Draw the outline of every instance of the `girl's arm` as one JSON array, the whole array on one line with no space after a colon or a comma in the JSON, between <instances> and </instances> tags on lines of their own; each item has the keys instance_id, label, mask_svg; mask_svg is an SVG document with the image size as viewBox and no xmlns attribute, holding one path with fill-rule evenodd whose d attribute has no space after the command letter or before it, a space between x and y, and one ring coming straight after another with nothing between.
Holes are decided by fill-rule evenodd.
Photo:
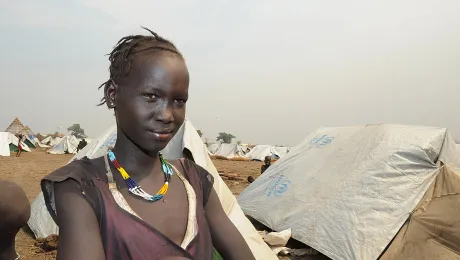
<instances>
[{"instance_id":1,"label":"girl's arm","mask_svg":"<svg viewBox=\"0 0 460 260\"><path fill-rule=\"evenodd\" d=\"M206 215L212 237L213 244L217 250L225 260L250 260L255 259L249 247L243 237L225 213L223 209L217 194L214 189L212 189L205 207Z\"/></svg>"},{"instance_id":2,"label":"girl's arm","mask_svg":"<svg viewBox=\"0 0 460 260\"><path fill-rule=\"evenodd\" d=\"M105 259L104 251L98 223L96 216L88 201L84 197L76 181L70 179L59 183L55 183L55 200L57 219L57 223L59 227L59 243L57 255L57 260L78 260L82 259L91 260L100 260Z\"/></svg>"}]
</instances>

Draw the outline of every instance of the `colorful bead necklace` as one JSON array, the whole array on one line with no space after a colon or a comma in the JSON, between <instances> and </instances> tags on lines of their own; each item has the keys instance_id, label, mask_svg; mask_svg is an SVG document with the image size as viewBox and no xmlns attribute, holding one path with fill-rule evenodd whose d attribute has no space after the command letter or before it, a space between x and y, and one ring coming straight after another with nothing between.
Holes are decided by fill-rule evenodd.
<instances>
[{"instance_id":1,"label":"colorful bead necklace","mask_svg":"<svg viewBox=\"0 0 460 260\"><path fill-rule=\"evenodd\" d=\"M146 200L153 202L162 199L167 192L168 191L169 183L171 179L173 173L173 169L171 165L164 159L161 153L159 153L159 157L162 167L163 172L165 177L165 183L157 193L156 195L149 194L142 189L141 186L136 183L129 175L124 168L120 165L115 156L113 152L109 149L108 154L109 158L112 163L117 169L121 174L130 192L135 195L141 197Z\"/></svg>"}]
</instances>

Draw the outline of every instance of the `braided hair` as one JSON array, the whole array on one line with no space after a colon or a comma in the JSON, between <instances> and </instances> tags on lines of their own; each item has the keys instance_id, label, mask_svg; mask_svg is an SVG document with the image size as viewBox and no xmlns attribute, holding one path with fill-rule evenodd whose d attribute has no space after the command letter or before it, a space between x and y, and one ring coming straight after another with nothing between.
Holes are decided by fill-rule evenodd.
<instances>
[{"instance_id":1,"label":"braided hair","mask_svg":"<svg viewBox=\"0 0 460 260\"><path fill-rule=\"evenodd\" d=\"M110 65L109 70L110 74L110 78L100 85L98 89L107 87L113 84L117 85L122 78L129 75L131 67L131 63L138 54L159 51L172 52L182 57L181 53L178 50L173 43L163 38L156 33L145 27L140 27L146 30L152 34L147 36L143 35L136 35L126 36L120 39L113 49L111 53L107 54L109 57ZM104 96L98 105L100 106L106 103L106 99Z\"/></svg>"}]
</instances>

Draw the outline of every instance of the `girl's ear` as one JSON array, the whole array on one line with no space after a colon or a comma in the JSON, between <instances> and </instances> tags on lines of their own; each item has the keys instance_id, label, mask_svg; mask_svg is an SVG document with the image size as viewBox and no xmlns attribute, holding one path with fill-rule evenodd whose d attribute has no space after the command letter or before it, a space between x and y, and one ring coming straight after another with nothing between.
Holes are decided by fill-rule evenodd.
<instances>
[{"instance_id":1,"label":"girl's ear","mask_svg":"<svg viewBox=\"0 0 460 260\"><path fill-rule=\"evenodd\" d=\"M104 96L106 103L107 107L110 109L112 109L116 107L116 97L117 87L111 79L105 86L104 89Z\"/></svg>"}]
</instances>

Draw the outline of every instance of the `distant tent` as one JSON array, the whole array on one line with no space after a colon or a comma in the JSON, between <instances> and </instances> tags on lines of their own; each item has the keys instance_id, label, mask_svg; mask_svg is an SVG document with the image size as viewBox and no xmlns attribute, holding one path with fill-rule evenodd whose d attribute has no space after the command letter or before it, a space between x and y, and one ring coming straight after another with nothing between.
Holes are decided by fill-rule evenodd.
<instances>
[{"instance_id":1,"label":"distant tent","mask_svg":"<svg viewBox=\"0 0 460 260\"><path fill-rule=\"evenodd\" d=\"M34 133L29 126L25 126L25 129L27 133L27 136L32 140L34 139L35 135Z\"/></svg>"},{"instance_id":2,"label":"distant tent","mask_svg":"<svg viewBox=\"0 0 460 260\"><path fill-rule=\"evenodd\" d=\"M48 149L47 153L54 154L75 154L77 153L77 149L79 142L77 138L75 136L71 135L72 136L64 136L64 137L60 139L60 141L49 150Z\"/></svg>"},{"instance_id":3,"label":"distant tent","mask_svg":"<svg viewBox=\"0 0 460 260\"><path fill-rule=\"evenodd\" d=\"M10 152L17 152L18 150L17 143L18 145L19 140L16 136L11 133L7 132L0 132L0 156L10 156ZM23 148L24 151L29 152L31 151L29 147L23 142L22 144Z\"/></svg>"},{"instance_id":4,"label":"distant tent","mask_svg":"<svg viewBox=\"0 0 460 260\"><path fill-rule=\"evenodd\" d=\"M38 146L42 148L48 148L51 147L47 145L42 143L38 138L34 136L32 140L36 146Z\"/></svg>"},{"instance_id":5,"label":"distant tent","mask_svg":"<svg viewBox=\"0 0 460 260\"><path fill-rule=\"evenodd\" d=\"M19 119L19 118L16 117L10 125L9 125L5 131L5 132L9 132L15 135L19 134L28 135L27 131L25 127Z\"/></svg>"},{"instance_id":6,"label":"distant tent","mask_svg":"<svg viewBox=\"0 0 460 260\"><path fill-rule=\"evenodd\" d=\"M266 156L270 156L273 158L280 158L287 154L289 148L285 147L278 147L270 145L257 145L245 156L249 159L252 160L256 160L263 161Z\"/></svg>"},{"instance_id":7,"label":"distant tent","mask_svg":"<svg viewBox=\"0 0 460 260\"><path fill-rule=\"evenodd\" d=\"M33 133L30 129L30 128L24 126L17 116L13 121L8 127L5 131L15 135L21 134L21 135L25 136L25 140L23 141L28 147L33 149L36 148L33 141L32 142L29 132L33 134Z\"/></svg>"},{"instance_id":8,"label":"distant tent","mask_svg":"<svg viewBox=\"0 0 460 260\"><path fill-rule=\"evenodd\" d=\"M10 147L9 149L10 140L9 135L12 133L6 132L0 132L0 156L10 156Z\"/></svg>"},{"instance_id":9,"label":"distant tent","mask_svg":"<svg viewBox=\"0 0 460 260\"><path fill-rule=\"evenodd\" d=\"M52 136L47 136L49 137L44 138L41 143L52 147L56 145L60 142L62 138L61 137L57 137L53 138Z\"/></svg>"},{"instance_id":10,"label":"distant tent","mask_svg":"<svg viewBox=\"0 0 460 260\"><path fill-rule=\"evenodd\" d=\"M224 157L230 159L237 157L244 157L245 153L244 149L239 145L237 144L233 144L221 143L214 152L213 155L218 156Z\"/></svg>"},{"instance_id":11,"label":"distant tent","mask_svg":"<svg viewBox=\"0 0 460 260\"><path fill-rule=\"evenodd\" d=\"M24 141L23 142L30 148L34 149L36 148L35 143L35 142L31 140L28 136L25 135Z\"/></svg>"},{"instance_id":12,"label":"distant tent","mask_svg":"<svg viewBox=\"0 0 460 260\"><path fill-rule=\"evenodd\" d=\"M214 154L218 148L220 144L221 143L212 143L214 144L209 144L207 147L208 151L210 155L214 155Z\"/></svg>"},{"instance_id":13,"label":"distant tent","mask_svg":"<svg viewBox=\"0 0 460 260\"><path fill-rule=\"evenodd\" d=\"M41 142L42 144L49 145L52 139L52 137L50 136L48 136L44 138Z\"/></svg>"}]
</instances>

